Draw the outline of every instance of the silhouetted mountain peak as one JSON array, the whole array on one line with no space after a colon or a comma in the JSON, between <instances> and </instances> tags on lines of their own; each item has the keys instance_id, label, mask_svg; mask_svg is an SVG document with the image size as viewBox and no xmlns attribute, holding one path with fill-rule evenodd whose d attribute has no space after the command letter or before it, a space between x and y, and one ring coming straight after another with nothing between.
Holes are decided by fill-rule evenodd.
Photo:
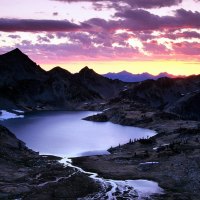
<instances>
[{"instance_id":1,"label":"silhouetted mountain peak","mask_svg":"<svg viewBox=\"0 0 200 200\"><path fill-rule=\"evenodd\" d=\"M96 72L93 72L95 71L91 69L87 66L86 66L80 70L79 73L81 74L85 73L83 74L88 73L95 73L96 74Z\"/></svg>"},{"instance_id":2,"label":"silhouetted mountain peak","mask_svg":"<svg viewBox=\"0 0 200 200\"><path fill-rule=\"evenodd\" d=\"M61 73L65 73L72 74L67 70L58 66L57 66L53 68L48 72L56 72Z\"/></svg>"},{"instance_id":3,"label":"silhouetted mountain peak","mask_svg":"<svg viewBox=\"0 0 200 200\"><path fill-rule=\"evenodd\" d=\"M87 67L84 67L84 68L80 70L78 74L81 76L93 78L91 77L98 77L96 76L103 78L105 78L95 72L94 70L89 68L90 67L85 66Z\"/></svg>"},{"instance_id":4,"label":"silhouetted mountain peak","mask_svg":"<svg viewBox=\"0 0 200 200\"><path fill-rule=\"evenodd\" d=\"M91 69L87 66L86 66L79 71L87 71Z\"/></svg>"},{"instance_id":5,"label":"silhouetted mountain peak","mask_svg":"<svg viewBox=\"0 0 200 200\"><path fill-rule=\"evenodd\" d=\"M118 73L122 75L127 75L131 74L131 73L125 70L122 71Z\"/></svg>"},{"instance_id":6,"label":"silhouetted mountain peak","mask_svg":"<svg viewBox=\"0 0 200 200\"><path fill-rule=\"evenodd\" d=\"M23 53L20 49L17 48L13 50L2 55L0 56L5 57L9 57L10 58L11 57L20 58L24 57L22 58L28 58L28 56Z\"/></svg>"},{"instance_id":7,"label":"silhouetted mountain peak","mask_svg":"<svg viewBox=\"0 0 200 200\"><path fill-rule=\"evenodd\" d=\"M11 53L16 55L16 54L20 55L18 54L23 54L24 55L20 49L18 48L17 48L7 53Z\"/></svg>"},{"instance_id":8,"label":"silhouetted mountain peak","mask_svg":"<svg viewBox=\"0 0 200 200\"><path fill-rule=\"evenodd\" d=\"M125 83L123 83L119 81L113 81L97 73L92 69L91 69L86 66L77 73L75 74L75 78L83 85L86 87L87 87L92 91L97 92L103 98L109 98L118 95L119 91L123 88Z\"/></svg>"},{"instance_id":9,"label":"silhouetted mountain peak","mask_svg":"<svg viewBox=\"0 0 200 200\"><path fill-rule=\"evenodd\" d=\"M33 61L25 54L19 49L17 48L13 50L2 55L0 55L0 61L2 61L8 64L13 66L14 68L14 66L18 68L26 65L32 66L32 69L33 71L36 65L36 68L38 68L37 64Z\"/></svg>"},{"instance_id":10,"label":"silhouetted mountain peak","mask_svg":"<svg viewBox=\"0 0 200 200\"><path fill-rule=\"evenodd\" d=\"M64 76L62 77L66 76L69 77L67 76L72 76L72 74L68 71L58 66L54 68L49 71L48 73L52 75L54 74L55 75Z\"/></svg>"},{"instance_id":11,"label":"silhouetted mountain peak","mask_svg":"<svg viewBox=\"0 0 200 200\"><path fill-rule=\"evenodd\" d=\"M39 79L37 78L41 79L44 78L46 72L42 69L33 61L25 54L19 49L17 48L13 50L0 56L0 71L2 75L3 77L4 75L4 80L8 83L14 82L15 80L30 79L34 79L32 78Z\"/></svg>"},{"instance_id":12,"label":"silhouetted mountain peak","mask_svg":"<svg viewBox=\"0 0 200 200\"><path fill-rule=\"evenodd\" d=\"M130 73L128 71L124 70L119 73Z\"/></svg>"}]
</instances>

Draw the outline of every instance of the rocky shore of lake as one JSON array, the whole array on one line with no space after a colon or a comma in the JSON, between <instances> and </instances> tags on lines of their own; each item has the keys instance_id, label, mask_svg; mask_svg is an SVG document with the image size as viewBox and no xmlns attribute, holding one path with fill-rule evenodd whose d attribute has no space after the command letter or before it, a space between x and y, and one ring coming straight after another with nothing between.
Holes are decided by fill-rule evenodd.
<instances>
[{"instance_id":1,"label":"rocky shore of lake","mask_svg":"<svg viewBox=\"0 0 200 200\"><path fill-rule=\"evenodd\" d=\"M127 144L116 147L112 147L109 149L110 155L83 157L73 159L73 164L81 166L84 169L98 173L101 177L116 179L144 179L153 180L159 183L160 186L165 189L165 194L153 199L177 199L184 200L192 199L196 200L200 199L200 148L200 122L183 119L182 117L175 114L156 110L139 104L130 107L130 103L125 103L116 106L112 106L100 114L88 117L85 120L101 122L109 121L114 123L131 126L135 126L155 130L158 134L150 138L143 138L134 141L130 140Z\"/></svg>"},{"instance_id":2,"label":"rocky shore of lake","mask_svg":"<svg viewBox=\"0 0 200 200\"><path fill-rule=\"evenodd\" d=\"M23 142L19 140L7 129L1 126L0 127L0 195L0 199L46 199L75 199L84 197L89 194L94 193L100 191L102 186L97 182L90 178L85 174L76 169L71 167L67 167L57 161L61 159L61 158L53 156L42 156L35 152L27 148Z\"/></svg>"}]
</instances>

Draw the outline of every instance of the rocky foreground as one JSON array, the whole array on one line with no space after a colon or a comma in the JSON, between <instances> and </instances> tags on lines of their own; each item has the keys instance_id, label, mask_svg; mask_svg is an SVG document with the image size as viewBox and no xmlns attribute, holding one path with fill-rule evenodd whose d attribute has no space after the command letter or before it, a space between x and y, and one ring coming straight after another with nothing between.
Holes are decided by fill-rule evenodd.
<instances>
[{"instance_id":1,"label":"rocky foreground","mask_svg":"<svg viewBox=\"0 0 200 200\"><path fill-rule=\"evenodd\" d=\"M69 167L65 167L57 161L61 158L50 156L41 156L37 153L27 148L24 143L16 138L15 135L5 128L0 125L0 199L29 199L75 199L87 196L87 195L101 190L101 186L92 179L87 176L76 169Z\"/></svg>"},{"instance_id":2,"label":"rocky foreground","mask_svg":"<svg viewBox=\"0 0 200 200\"><path fill-rule=\"evenodd\" d=\"M41 156L37 153L27 148L23 142L18 139L4 127L0 126L0 199L30 200L34 199L37 200L44 199L53 200L57 199L62 200L73 200L77 199L81 200L96 199L108 200L121 199L151 199L153 194L155 198L163 194L162 188L158 187L157 183L143 180L133 181L132 180L126 181L106 179L100 178L94 173L85 172L81 168L73 166L69 163L65 166L60 163L65 163L64 159L60 162L58 162L61 158L53 156ZM142 186L142 184L146 185L146 190Z\"/></svg>"},{"instance_id":3,"label":"rocky foreground","mask_svg":"<svg viewBox=\"0 0 200 200\"><path fill-rule=\"evenodd\" d=\"M176 199L185 200L191 199L196 200L200 199L200 122L182 119L181 117L172 113L168 113L143 106L142 104L136 104L131 106L130 102L119 105L117 104L104 111L103 113L93 116L87 117L86 120L101 122L110 121L118 124L148 128L157 131L158 134L151 138L143 138L134 141L130 140L128 144L118 146L114 148L112 146L109 150L111 154L110 155L73 158L73 164L78 165L85 169L85 170L94 171L101 175L102 177L116 179L144 179L153 180L159 183L160 186L165 189L165 196L155 197L155 199Z\"/></svg>"}]
</instances>

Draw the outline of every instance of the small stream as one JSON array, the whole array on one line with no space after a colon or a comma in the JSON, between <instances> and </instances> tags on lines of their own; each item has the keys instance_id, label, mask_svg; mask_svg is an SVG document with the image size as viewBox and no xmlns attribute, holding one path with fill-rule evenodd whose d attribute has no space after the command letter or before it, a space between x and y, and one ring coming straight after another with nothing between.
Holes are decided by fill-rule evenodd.
<instances>
[{"instance_id":1,"label":"small stream","mask_svg":"<svg viewBox=\"0 0 200 200\"><path fill-rule=\"evenodd\" d=\"M162 194L163 191L156 182L145 180L114 180L101 178L95 173L87 172L77 166L73 166L69 157L95 155L108 154L107 149L112 146L116 146L119 144L127 143L130 139L134 139L150 137L156 134L155 132L147 129L117 125L109 122L102 123L92 122L81 120L83 118L90 115L97 114L94 112L78 112L56 111L48 111L44 112L33 113L23 116L17 116L4 112L0 119L0 123L10 129L20 139L25 142L27 146L35 151L41 152L39 154L54 155L63 157L61 162L67 166L72 167L83 173L87 174L93 179L101 184L104 188L102 192L91 195L80 199L84 200L93 199L103 199L116 200L121 198L126 199L136 199L138 200L148 198L153 194ZM73 174L69 175L73 177ZM47 185L48 183L42 183Z\"/></svg>"},{"instance_id":2,"label":"small stream","mask_svg":"<svg viewBox=\"0 0 200 200\"><path fill-rule=\"evenodd\" d=\"M143 180L123 180L125 181L119 180L105 179L98 176L98 174L84 171L82 168L72 165L72 164L71 160L67 158L63 158L60 162L64 164L66 166L74 168L83 173L87 174L91 178L98 182L102 185L103 189L104 190L98 193L92 194L83 198L78 199L81 200L91 200L98 199L107 200L105 199L111 200L124 199L131 200L136 199L134 200L139 200L150 199L150 196L156 194L163 194L164 190L163 189L159 187L157 183L153 181Z\"/></svg>"}]
</instances>

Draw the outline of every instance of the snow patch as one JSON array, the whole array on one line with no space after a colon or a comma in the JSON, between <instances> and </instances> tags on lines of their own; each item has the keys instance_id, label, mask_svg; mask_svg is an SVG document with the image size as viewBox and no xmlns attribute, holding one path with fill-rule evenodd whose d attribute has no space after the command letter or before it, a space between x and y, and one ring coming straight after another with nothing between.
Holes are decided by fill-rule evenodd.
<instances>
[{"instance_id":1,"label":"snow patch","mask_svg":"<svg viewBox=\"0 0 200 200\"><path fill-rule=\"evenodd\" d=\"M4 110L0 110L0 121L7 120L8 119L19 118L23 118L24 116L23 115L19 115L9 112L8 112Z\"/></svg>"},{"instance_id":2,"label":"snow patch","mask_svg":"<svg viewBox=\"0 0 200 200\"><path fill-rule=\"evenodd\" d=\"M128 185L132 186L138 193L140 197L147 197L153 194L163 194L164 191L157 185L159 184L153 181L143 180L129 180L127 181Z\"/></svg>"},{"instance_id":3,"label":"snow patch","mask_svg":"<svg viewBox=\"0 0 200 200\"><path fill-rule=\"evenodd\" d=\"M162 147L166 147L170 145L169 143L165 143L167 144L163 144L153 148L153 150L157 150Z\"/></svg>"},{"instance_id":4,"label":"snow patch","mask_svg":"<svg viewBox=\"0 0 200 200\"><path fill-rule=\"evenodd\" d=\"M17 110L13 109L14 112L20 113L24 113L25 112L21 110Z\"/></svg>"},{"instance_id":5,"label":"snow patch","mask_svg":"<svg viewBox=\"0 0 200 200\"><path fill-rule=\"evenodd\" d=\"M110 110L112 108L107 108L102 111L103 112Z\"/></svg>"}]
</instances>

